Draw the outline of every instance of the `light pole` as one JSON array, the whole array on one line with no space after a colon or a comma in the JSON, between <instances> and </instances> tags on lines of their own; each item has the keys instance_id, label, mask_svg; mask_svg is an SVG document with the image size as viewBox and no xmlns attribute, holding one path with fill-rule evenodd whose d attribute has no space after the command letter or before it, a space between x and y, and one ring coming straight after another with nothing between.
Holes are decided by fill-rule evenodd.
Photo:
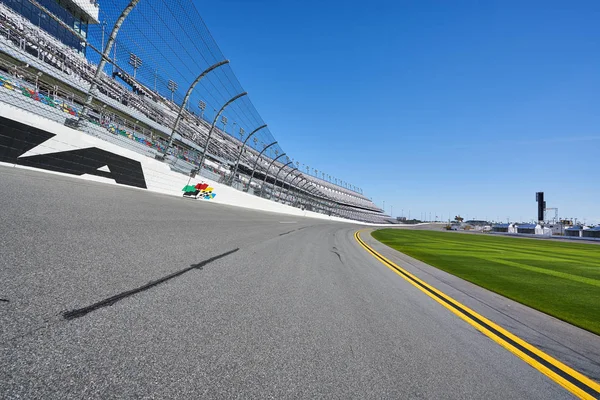
<instances>
[{"instance_id":1,"label":"light pole","mask_svg":"<svg viewBox=\"0 0 600 400\"><path fill-rule=\"evenodd\" d=\"M264 147L262 151L259 153L255 162L252 172L251 177L248 184L248 192L251 188L251 183L254 177L254 176L258 162L263 153L269 148L274 145L277 144L277 141L275 141Z\"/></svg>"},{"instance_id":2,"label":"light pole","mask_svg":"<svg viewBox=\"0 0 600 400\"><path fill-rule=\"evenodd\" d=\"M178 87L178 84L174 81L169 79L167 87L171 92L171 102L173 102L174 98L174 92L177 91ZM169 141L172 142L172 141L173 140Z\"/></svg>"},{"instance_id":3,"label":"light pole","mask_svg":"<svg viewBox=\"0 0 600 400\"><path fill-rule=\"evenodd\" d=\"M105 35L105 28L107 24L106 20L105 19L102 23L102 35L101 48L104 49Z\"/></svg>"},{"instance_id":4,"label":"light pole","mask_svg":"<svg viewBox=\"0 0 600 400\"><path fill-rule=\"evenodd\" d=\"M266 128L267 126L268 125L264 124L251 132L244 141L240 149L231 178L229 184L231 187L233 184L233 182L238 169L240 160L245 147L249 139L253 137L253 135L262 129ZM244 134L243 133L243 129L241 127L240 129L240 135Z\"/></svg>"},{"instance_id":5,"label":"light pole","mask_svg":"<svg viewBox=\"0 0 600 400\"><path fill-rule=\"evenodd\" d=\"M133 53L129 53L129 59L128 63L133 67L134 74L133 72L133 78L136 79L136 72L138 68L142 66L142 60L138 56Z\"/></svg>"},{"instance_id":6,"label":"light pole","mask_svg":"<svg viewBox=\"0 0 600 400\"><path fill-rule=\"evenodd\" d=\"M226 130L226 124L228 123L228 119L227 117L223 115L221 118L221 121L223 125L223 132L226 133L227 133Z\"/></svg>"},{"instance_id":7,"label":"light pole","mask_svg":"<svg viewBox=\"0 0 600 400\"><path fill-rule=\"evenodd\" d=\"M200 99L198 106L201 111L201 115L200 118L203 119L203 115L205 110L207 106L205 101L201 100Z\"/></svg>"},{"instance_id":8,"label":"light pole","mask_svg":"<svg viewBox=\"0 0 600 400\"><path fill-rule=\"evenodd\" d=\"M208 147L215 125L219 117L226 107L239 98L247 95L246 91L235 96L226 102L215 116L207 137L207 139L203 151L201 159L199 166L199 171L203 171L202 170Z\"/></svg>"},{"instance_id":9,"label":"light pole","mask_svg":"<svg viewBox=\"0 0 600 400\"><path fill-rule=\"evenodd\" d=\"M38 92L38 87L39 79L43 74L42 72L38 72L36 73L35 84L35 91Z\"/></svg>"}]
</instances>

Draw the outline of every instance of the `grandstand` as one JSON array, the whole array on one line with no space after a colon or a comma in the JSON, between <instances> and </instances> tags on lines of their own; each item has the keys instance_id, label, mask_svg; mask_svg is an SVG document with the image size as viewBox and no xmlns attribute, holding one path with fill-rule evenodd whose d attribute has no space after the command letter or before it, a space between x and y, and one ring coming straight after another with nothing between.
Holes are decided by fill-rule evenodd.
<instances>
[{"instance_id":1,"label":"grandstand","mask_svg":"<svg viewBox=\"0 0 600 400\"><path fill-rule=\"evenodd\" d=\"M0 101L22 108L60 123L79 116L97 67L86 53L86 42L74 41L59 35L57 29L47 29L42 23L36 24L31 11L29 0L0 0ZM172 97L166 96L135 79L132 75L117 66L113 73L102 73L91 109L86 116L87 122L81 129L83 134L89 134L151 157L168 154L164 160L172 170L187 174L199 169L200 159L212 124L202 116L185 109L171 148L167 146L180 106ZM257 139L243 148L235 176L233 171L244 140L243 133L227 133L223 122L223 128L215 126L206 150L206 158L200 175L230 185L238 189L279 202L331 215L372 223L393 223L392 219L362 193L300 171L289 157L276 157L284 152L278 147L270 154L265 153L258 157L268 140L263 140L262 149ZM87 0L71 0L68 13L56 11L60 3L48 0L41 4L47 6L45 11L55 10L60 17L87 34L87 24L98 23L97 3L87 4Z\"/></svg>"}]
</instances>

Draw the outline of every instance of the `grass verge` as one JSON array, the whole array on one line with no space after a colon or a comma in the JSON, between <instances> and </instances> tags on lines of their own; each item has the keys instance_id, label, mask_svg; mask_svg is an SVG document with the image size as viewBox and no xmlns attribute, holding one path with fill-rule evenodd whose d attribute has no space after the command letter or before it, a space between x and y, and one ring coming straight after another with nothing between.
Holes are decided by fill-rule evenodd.
<instances>
[{"instance_id":1,"label":"grass verge","mask_svg":"<svg viewBox=\"0 0 600 400\"><path fill-rule=\"evenodd\" d=\"M372 236L379 241L405 254L492 291L580 327L600 335L600 246L591 244L512 238L489 235L461 234L446 232L388 229L373 231Z\"/></svg>"}]
</instances>

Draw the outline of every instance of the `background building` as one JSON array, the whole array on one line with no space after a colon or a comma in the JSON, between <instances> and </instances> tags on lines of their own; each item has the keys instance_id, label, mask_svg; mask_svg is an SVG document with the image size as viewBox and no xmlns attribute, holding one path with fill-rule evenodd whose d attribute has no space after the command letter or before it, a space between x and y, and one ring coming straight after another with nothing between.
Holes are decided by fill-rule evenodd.
<instances>
[{"instance_id":1,"label":"background building","mask_svg":"<svg viewBox=\"0 0 600 400\"><path fill-rule=\"evenodd\" d=\"M45 8L76 32L86 38L89 24L95 24L99 23L98 19L99 11L98 5L95 1L85 0L36 0L40 5ZM46 14L28 0L2 0L3 3L31 22L59 40L66 45L80 52L85 52L85 44L75 35L64 27L57 21Z\"/></svg>"}]
</instances>

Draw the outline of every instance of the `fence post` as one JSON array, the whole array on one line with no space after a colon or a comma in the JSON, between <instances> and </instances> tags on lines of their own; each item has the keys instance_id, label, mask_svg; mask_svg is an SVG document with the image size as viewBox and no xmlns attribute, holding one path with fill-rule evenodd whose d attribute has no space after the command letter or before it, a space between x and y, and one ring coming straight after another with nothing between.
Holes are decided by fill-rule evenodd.
<instances>
[{"instance_id":1,"label":"fence post","mask_svg":"<svg viewBox=\"0 0 600 400\"><path fill-rule=\"evenodd\" d=\"M276 192L276 183L279 175L282 169L290 164L294 163L291 161L286 164L281 166L278 171L275 177L275 180L273 186L273 192ZM282 182L282 186L283 188L283 184Z\"/></svg>"},{"instance_id":2,"label":"fence post","mask_svg":"<svg viewBox=\"0 0 600 400\"><path fill-rule=\"evenodd\" d=\"M235 96L225 103L221 108L217 114L216 114L208 134L206 142L203 151L201 159L199 166L199 170L201 174L201 172L203 167L206 154L212 133L214 129L216 123L219 117L226 107L239 98L247 95L246 91Z\"/></svg>"},{"instance_id":3,"label":"fence post","mask_svg":"<svg viewBox=\"0 0 600 400\"><path fill-rule=\"evenodd\" d=\"M213 70L221 66L229 63L229 60L225 60L214 64L202 72L192 83L188 89L181 105L170 135L168 145L167 145L163 154L163 158L166 157L168 151L172 144L175 132L177 130L184 111L185 107L194 88L200 81L206 75Z\"/></svg>"},{"instance_id":4,"label":"fence post","mask_svg":"<svg viewBox=\"0 0 600 400\"><path fill-rule=\"evenodd\" d=\"M269 165L265 174L265 176L262 183L261 188L265 186L267 177L268 177L268 173L270 169L270 168L276 160L285 155L286 155L286 153L282 153L282 154L273 159ZM261 193L261 197L265 197L263 196L262 195L262 191Z\"/></svg>"},{"instance_id":5,"label":"fence post","mask_svg":"<svg viewBox=\"0 0 600 400\"><path fill-rule=\"evenodd\" d=\"M81 110L77 123L77 127L80 128L83 126L83 122L88 112L94 97L94 93L97 89L99 80L108 59L110 51L116 39L117 34L121 27L125 19L137 4L141 0L131 0L125 8L115 23L105 47L101 55L101 59L96 70L95 74L87 94L86 100Z\"/></svg>"},{"instance_id":6,"label":"fence post","mask_svg":"<svg viewBox=\"0 0 600 400\"><path fill-rule=\"evenodd\" d=\"M248 186L248 192L251 188L251 183L254 177L254 173L255 173L258 162L259 161L261 156L267 149L276 144L277 144L277 141L276 141L264 147L262 151L258 155L256 160L252 171L251 178L249 181Z\"/></svg>"},{"instance_id":7,"label":"fence post","mask_svg":"<svg viewBox=\"0 0 600 400\"><path fill-rule=\"evenodd\" d=\"M246 144L251 137L260 130L267 127L267 125L266 124L257 128L249 134L249 135L244 141L241 148L237 158L235 166L230 179L229 186L233 186L233 180L235 179L235 175L237 172L240 160L244 149L246 145Z\"/></svg>"}]
</instances>

